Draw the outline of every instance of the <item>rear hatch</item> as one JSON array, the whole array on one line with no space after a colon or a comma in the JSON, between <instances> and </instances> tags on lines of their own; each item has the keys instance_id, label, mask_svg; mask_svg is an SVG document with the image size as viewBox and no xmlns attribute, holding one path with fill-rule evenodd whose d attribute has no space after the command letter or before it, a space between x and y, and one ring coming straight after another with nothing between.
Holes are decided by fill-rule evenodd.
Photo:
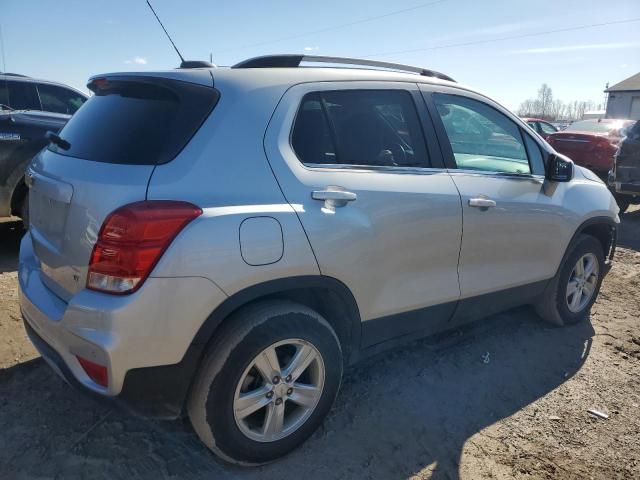
<instances>
[{"instance_id":1,"label":"rear hatch","mask_svg":"<svg viewBox=\"0 0 640 480\"><path fill-rule=\"evenodd\" d=\"M598 135L586 133L568 132L558 132L550 136L551 142L550 142L558 152L571 156L571 154L577 153L582 154L587 154L593 151L596 144L595 142L600 138L606 138L606 135Z\"/></svg>"},{"instance_id":2,"label":"rear hatch","mask_svg":"<svg viewBox=\"0 0 640 480\"><path fill-rule=\"evenodd\" d=\"M76 113L58 135L63 140L51 145L34 158L27 172L26 180L30 187L30 230L34 249L40 261L43 281L56 294L66 300L85 286L88 262L103 221L110 212L123 205L146 198L147 186L155 165L169 162L183 149L215 106L218 96L207 71L208 86L168 78L131 75L109 75L92 79L88 86L95 93Z\"/></svg>"},{"instance_id":3,"label":"rear hatch","mask_svg":"<svg viewBox=\"0 0 640 480\"><path fill-rule=\"evenodd\" d=\"M596 133L584 132L564 131L549 135L547 141L557 151L569 157L578 164L592 169L608 171L613 165L613 159L616 149L615 142L619 139L606 133Z\"/></svg>"}]
</instances>

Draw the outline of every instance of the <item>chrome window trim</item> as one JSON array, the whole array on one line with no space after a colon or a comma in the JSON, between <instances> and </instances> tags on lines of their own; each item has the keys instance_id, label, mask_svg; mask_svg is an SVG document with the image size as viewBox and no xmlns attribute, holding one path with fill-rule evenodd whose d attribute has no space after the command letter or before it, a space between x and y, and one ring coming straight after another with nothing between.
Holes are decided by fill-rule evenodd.
<instances>
[{"instance_id":1,"label":"chrome window trim","mask_svg":"<svg viewBox=\"0 0 640 480\"><path fill-rule=\"evenodd\" d=\"M465 169L449 169L448 172L453 175L461 175L484 176L488 176L496 178L518 180L540 180L544 181L545 177L544 175L528 173L523 173L523 174L494 171L485 171Z\"/></svg>"},{"instance_id":2,"label":"chrome window trim","mask_svg":"<svg viewBox=\"0 0 640 480\"><path fill-rule=\"evenodd\" d=\"M305 169L311 171L317 171L334 172L347 170L354 173L385 173L408 174L421 174L448 173L446 168L389 166L383 165L378 166L374 165L335 164L311 164L299 162Z\"/></svg>"}]
</instances>

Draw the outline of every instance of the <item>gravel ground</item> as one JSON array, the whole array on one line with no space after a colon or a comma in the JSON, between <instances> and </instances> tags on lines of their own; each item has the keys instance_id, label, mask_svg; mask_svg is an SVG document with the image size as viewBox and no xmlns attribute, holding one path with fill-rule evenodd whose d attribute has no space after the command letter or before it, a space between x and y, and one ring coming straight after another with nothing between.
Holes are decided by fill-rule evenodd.
<instances>
[{"instance_id":1,"label":"gravel ground","mask_svg":"<svg viewBox=\"0 0 640 480\"><path fill-rule=\"evenodd\" d=\"M135 417L109 405L99 404L66 386L42 361L27 340L22 327L17 300L16 258L21 231L18 223L0 223L0 479L43 478L146 478L218 478L341 479L362 478L507 479L640 478L640 331L637 324L640 308L640 208L624 216L616 263L606 280L589 322L563 329L548 328L528 309L520 309L496 316L442 337L419 341L405 348L378 355L348 372L334 409L321 429L298 451L271 466L245 470L220 464L199 442L187 420L153 421ZM593 408L609 414L608 419L597 418L587 412Z\"/></svg>"}]
</instances>

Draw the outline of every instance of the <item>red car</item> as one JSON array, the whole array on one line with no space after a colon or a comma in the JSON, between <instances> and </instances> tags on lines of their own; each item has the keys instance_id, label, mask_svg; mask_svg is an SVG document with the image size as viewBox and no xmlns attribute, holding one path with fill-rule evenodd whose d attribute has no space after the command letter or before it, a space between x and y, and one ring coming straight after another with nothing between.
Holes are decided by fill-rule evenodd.
<instances>
[{"instance_id":1,"label":"red car","mask_svg":"<svg viewBox=\"0 0 640 480\"><path fill-rule=\"evenodd\" d=\"M549 135L558 131L559 129L550 123L544 120L536 118L522 118L529 126L541 136L546 140Z\"/></svg>"},{"instance_id":2,"label":"red car","mask_svg":"<svg viewBox=\"0 0 640 480\"><path fill-rule=\"evenodd\" d=\"M608 173L614 166L614 157L620 140L625 136L624 132L626 128L634 124L634 120L606 119L594 119L574 122L567 129L550 135L545 139L556 151L569 157L577 164L593 170L596 174L606 181Z\"/></svg>"}]
</instances>

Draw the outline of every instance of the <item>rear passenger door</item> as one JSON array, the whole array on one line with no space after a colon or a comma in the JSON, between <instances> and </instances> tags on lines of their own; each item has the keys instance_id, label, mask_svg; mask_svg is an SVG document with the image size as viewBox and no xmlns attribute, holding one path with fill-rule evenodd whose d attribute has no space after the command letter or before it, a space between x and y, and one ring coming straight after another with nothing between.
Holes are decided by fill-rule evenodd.
<instances>
[{"instance_id":1,"label":"rear passenger door","mask_svg":"<svg viewBox=\"0 0 640 480\"><path fill-rule=\"evenodd\" d=\"M363 344L368 345L418 330L435 330L448 321L459 297L457 267L461 236L461 209L459 195L451 178L444 168L432 124L422 121L428 117L425 105L415 84L380 82L324 83L293 86L283 97L267 131L265 142L267 155L287 200L297 211L315 254L322 274L336 278L346 284L354 294L363 320Z\"/></svg>"},{"instance_id":2,"label":"rear passenger door","mask_svg":"<svg viewBox=\"0 0 640 480\"><path fill-rule=\"evenodd\" d=\"M434 118L438 119L436 126L446 164L462 197L463 219L463 237L459 268L462 300L512 289L512 295L501 294L486 303L486 308L501 307L500 302L522 303L555 274L562 253L557 246L568 244L566 222L573 214L563 207L564 189L545 188L543 151L533 137L517 122L513 116L486 98L460 89L424 86L423 92Z\"/></svg>"}]
</instances>

